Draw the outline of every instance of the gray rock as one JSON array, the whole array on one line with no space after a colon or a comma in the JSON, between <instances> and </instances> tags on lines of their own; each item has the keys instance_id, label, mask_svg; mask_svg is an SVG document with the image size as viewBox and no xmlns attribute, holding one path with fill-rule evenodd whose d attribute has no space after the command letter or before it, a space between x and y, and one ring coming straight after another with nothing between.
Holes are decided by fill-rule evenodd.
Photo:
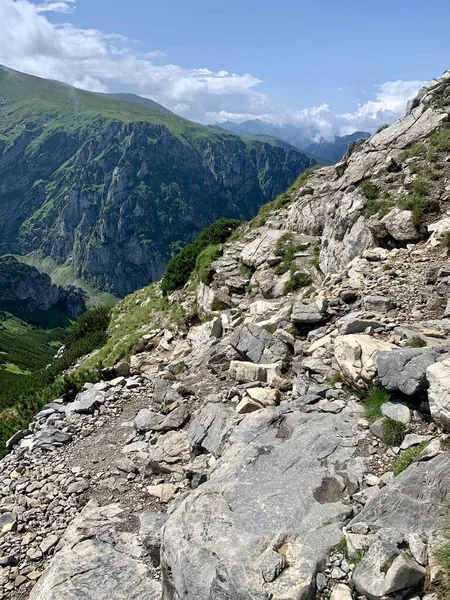
<instances>
[{"instance_id":1,"label":"gray rock","mask_svg":"<svg viewBox=\"0 0 450 600\"><path fill-rule=\"evenodd\" d=\"M418 231L414 224L412 212L408 210L402 210L398 208L393 208L388 214L383 217L380 221L390 235L397 241L409 241L417 239L420 239L421 235Z\"/></svg>"},{"instance_id":2,"label":"gray rock","mask_svg":"<svg viewBox=\"0 0 450 600\"><path fill-rule=\"evenodd\" d=\"M411 447L422 444L423 442L427 442L432 440L434 436L427 435L411 434L407 434L404 439L400 447L402 451Z\"/></svg>"},{"instance_id":3,"label":"gray rock","mask_svg":"<svg viewBox=\"0 0 450 600\"><path fill-rule=\"evenodd\" d=\"M287 357L289 353L288 349L285 343L275 337L263 328L253 324L249 324L234 331L229 338L229 343L239 354L241 358L258 364L265 363L282 363Z\"/></svg>"},{"instance_id":4,"label":"gray rock","mask_svg":"<svg viewBox=\"0 0 450 600\"><path fill-rule=\"evenodd\" d=\"M251 382L258 381L271 383L274 378L281 375L281 370L279 364L258 364L242 361L231 361L229 369L229 374L231 378L241 382Z\"/></svg>"},{"instance_id":5,"label":"gray rock","mask_svg":"<svg viewBox=\"0 0 450 600\"><path fill-rule=\"evenodd\" d=\"M139 536L143 544L149 553L153 566L158 567L160 562L161 530L168 518L167 514L147 510L139 515L140 523Z\"/></svg>"},{"instance_id":6,"label":"gray rock","mask_svg":"<svg viewBox=\"0 0 450 600\"><path fill-rule=\"evenodd\" d=\"M324 321L327 317L327 306L325 300L317 300L309 304L299 303L294 304L293 310L291 316L291 320L294 324L305 325L312 325Z\"/></svg>"},{"instance_id":7,"label":"gray rock","mask_svg":"<svg viewBox=\"0 0 450 600\"><path fill-rule=\"evenodd\" d=\"M145 432L158 429L162 424L164 420L164 416L158 413L152 411L148 409L144 408L139 411L135 418L133 423L135 429L139 432Z\"/></svg>"},{"instance_id":8,"label":"gray rock","mask_svg":"<svg viewBox=\"0 0 450 600\"><path fill-rule=\"evenodd\" d=\"M364 299L364 307L366 311L372 311L380 313L384 313L389 311L396 307L396 303L389 298L384 296L366 296Z\"/></svg>"},{"instance_id":9,"label":"gray rock","mask_svg":"<svg viewBox=\"0 0 450 600\"><path fill-rule=\"evenodd\" d=\"M371 545L367 553L356 567L353 573L353 582L358 593L365 596L371 600L377 600L391 594L412 588L423 580L426 572L424 568L407 556L400 553L395 544L380 540Z\"/></svg>"},{"instance_id":10,"label":"gray rock","mask_svg":"<svg viewBox=\"0 0 450 600\"><path fill-rule=\"evenodd\" d=\"M143 557L143 550L134 534L116 531L115 527L121 520L117 517L122 511L118 504L99 507L92 500L70 525L62 539L62 546L30 593L29 600L93 600L160 600L161 594L160 584L150 579Z\"/></svg>"},{"instance_id":11,"label":"gray rock","mask_svg":"<svg viewBox=\"0 0 450 600\"><path fill-rule=\"evenodd\" d=\"M88 389L79 393L74 402L67 404L66 411L69 414L73 412L75 413L86 414L93 413L99 406L105 402L105 392L98 390L94 385Z\"/></svg>"},{"instance_id":12,"label":"gray rock","mask_svg":"<svg viewBox=\"0 0 450 600\"><path fill-rule=\"evenodd\" d=\"M355 445L361 434L357 428L358 416L347 409L338 415L289 413L281 416L278 407L258 411L248 415L234 430L230 437L230 445L219 460L208 481L190 494L170 516L164 528L161 555L162 578L171 598L182 597L186 600L205 598L244 599L264 600L272 594L274 598L307 598L314 593L316 574L331 548L340 540L342 523L353 509L343 502L347 488L357 471L362 478L362 462L355 455ZM347 464L345 479L338 472L342 464ZM290 559L283 569L283 557L287 553ZM301 480L301 493L290 493L297 488Z\"/></svg>"},{"instance_id":13,"label":"gray rock","mask_svg":"<svg viewBox=\"0 0 450 600\"><path fill-rule=\"evenodd\" d=\"M450 492L450 453L446 452L428 461L415 463L396 477L392 483L380 489L375 497L369 500L363 509L350 523L352 530L357 523L368 523L382 528L405 533L421 531L428 535L439 527L445 518L446 511L441 501L442 497Z\"/></svg>"},{"instance_id":14,"label":"gray rock","mask_svg":"<svg viewBox=\"0 0 450 600\"><path fill-rule=\"evenodd\" d=\"M347 585L340 583L335 586L332 591L330 598L330 600L352 600L352 594L351 590Z\"/></svg>"},{"instance_id":15,"label":"gray rock","mask_svg":"<svg viewBox=\"0 0 450 600\"><path fill-rule=\"evenodd\" d=\"M426 566L428 562L428 555L426 546L418 533L409 533L404 537L409 546L410 551L414 560L422 566Z\"/></svg>"},{"instance_id":16,"label":"gray rock","mask_svg":"<svg viewBox=\"0 0 450 600\"><path fill-rule=\"evenodd\" d=\"M399 422L408 425L411 421L411 414L409 408L405 405L399 402L385 402L381 407L381 411L384 416Z\"/></svg>"},{"instance_id":17,"label":"gray rock","mask_svg":"<svg viewBox=\"0 0 450 600\"><path fill-rule=\"evenodd\" d=\"M414 395L426 389L427 385L426 372L428 367L433 364L438 360L442 360L446 355L444 350L437 350L414 348L402 348L380 353L377 362L378 372L381 385L390 391L399 391L407 395Z\"/></svg>"},{"instance_id":18,"label":"gray rock","mask_svg":"<svg viewBox=\"0 0 450 600\"><path fill-rule=\"evenodd\" d=\"M350 319L341 319L341 323L339 326L339 331L340 335L346 335L351 334L362 333L366 331L366 329L371 328L374 330L382 330L385 328L384 324L378 321L367 319L360 319L356 318Z\"/></svg>"},{"instance_id":19,"label":"gray rock","mask_svg":"<svg viewBox=\"0 0 450 600\"><path fill-rule=\"evenodd\" d=\"M363 552L366 552L368 549L378 538L374 535L367 535L352 533L347 533L346 536L347 553L350 560L354 559Z\"/></svg>"},{"instance_id":20,"label":"gray rock","mask_svg":"<svg viewBox=\"0 0 450 600\"><path fill-rule=\"evenodd\" d=\"M52 449L52 447L57 447L67 443L71 442L72 438L71 434L49 426L44 429L40 431L36 434L36 439L35 443L36 447L44 448L48 449Z\"/></svg>"},{"instance_id":21,"label":"gray rock","mask_svg":"<svg viewBox=\"0 0 450 600\"><path fill-rule=\"evenodd\" d=\"M188 435L190 446L195 450L205 450L211 453L216 457L220 455L227 436L234 422L234 415L232 410L228 407L218 402L208 402L196 415L189 429Z\"/></svg>"},{"instance_id":22,"label":"gray rock","mask_svg":"<svg viewBox=\"0 0 450 600\"><path fill-rule=\"evenodd\" d=\"M163 379L158 378L154 380L154 384L153 401L157 408L159 410L164 413L168 411L168 407L183 403L183 398L170 386L168 382Z\"/></svg>"},{"instance_id":23,"label":"gray rock","mask_svg":"<svg viewBox=\"0 0 450 600\"><path fill-rule=\"evenodd\" d=\"M28 429L23 429L25 430L20 430L15 433L6 441L5 445L7 450L11 449L17 444L25 437L31 433L32 432Z\"/></svg>"}]
</instances>

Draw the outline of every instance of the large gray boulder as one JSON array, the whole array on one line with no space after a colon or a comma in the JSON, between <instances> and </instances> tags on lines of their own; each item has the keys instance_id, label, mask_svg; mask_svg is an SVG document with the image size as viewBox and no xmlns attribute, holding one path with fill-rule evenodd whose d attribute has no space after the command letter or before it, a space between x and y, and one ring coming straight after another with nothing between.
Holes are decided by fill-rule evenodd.
<instances>
[{"instance_id":1,"label":"large gray boulder","mask_svg":"<svg viewBox=\"0 0 450 600\"><path fill-rule=\"evenodd\" d=\"M320 299L310 303L298 302L294 304L291 316L291 320L294 324L303 325L312 325L324 321L327 317L327 306L326 301Z\"/></svg>"},{"instance_id":2,"label":"large gray boulder","mask_svg":"<svg viewBox=\"0 0 450 600\"><path fill-rule=\"evenodd\" d=\"M370 600L377 600L389 595L398 594L400 598L405 596L406 591L423 581L425 577L426 570L411 558L397 549L396 545L391 542L379 540L370 547L367 553L356 567L352 577L357 592Z\"/></svg>"},{"instance_id":3,"label":"large gray boulder","mask_svg":"<svg viewBox=\"0 0 450 600\"><path fill-rule=\"evenodd\" d=\"M334 351L336 360L343 374L344 378L352 384L359 388L364 388L374 379L377 374L377 360L380 353L384 351L389 351L395 347L388 342L376 339L366 334L350 334L336 337Z\"/></svg>"},{"instance_id":4,"label":"large gray boulder","mask_svg":"<svg viewBox=\"0 0 450 600\"><path fill-rule=\"evenodd\" d=\"M238 353L243 360L247 360L256 363L282 363L288 356L289 352L287 346L283 342L261 327L254 324L249 324L235 330L229 337L229 343Z\"/></svg>"},{"instance_id":5,"label":"large gray boulder","mask_svg":"<svg viewBox=\"0 0 450 600\"><path fill-rule=\"evenodd\" d=\"M355 456L356 446L362 434L357 428L358 416L348 407L338 415L290 413L280 407L264 409L247 415L231 434L229 447L219 460L218 465L208 481L186 498L170 516L164 528L161 555L164 600L197 600L203 598L235 600L260 600L290 598L305 600L314 596L316 571L325 562L328 551L342 538L341 526L352 512L351 506L345 502L346 496L356 490L362 474L362 459Z\"/></svg>"},{"instance_id":6,"label":"large gray boulder","mask_svg":"<svg viewBox=\"0 0 450 600\"><path fill-rule=\"evenodd\" d=\"M161 596L160 583L151 580L144 559L144 548L139 544L136 534L117 531L122 510L118 504L100 507L92 500L69 526L63 538L61 547L30 594L29 600L102 600L159 600Z\"/></svg>"},{"instance_id":7,"label":"large gray boulder","mask_svg":"<svg viewBox=\"0 0 450 600\"><path fill-rule=\"evenodd\" d=\"M381 385L390 391L398 391L411 396L425 390L428 385L426 375L427 368L431 365L447 356L446 350L435 350L424 348L404 348L386 352L381 352L378 356L377 362L378 374Z\"/></svg>"},{"instance_id":8,"label":"large gray boulder","mask_svg":"<svg viewBox=\"0 0 450 600\"><path fill-rule=\"evenodd\" d=\"M448 508L442 500L450 491L450 452L445 452L428 461L414 463L394 479L393 482L381 489L374 497L369 500L363 509L350 523L350 530L355 524L363 523L392 531L392 538L395 538L395 532L403 534L417 532L424 533L428 535L440 527L446 516Z\"/></svg>"}]
</instances>

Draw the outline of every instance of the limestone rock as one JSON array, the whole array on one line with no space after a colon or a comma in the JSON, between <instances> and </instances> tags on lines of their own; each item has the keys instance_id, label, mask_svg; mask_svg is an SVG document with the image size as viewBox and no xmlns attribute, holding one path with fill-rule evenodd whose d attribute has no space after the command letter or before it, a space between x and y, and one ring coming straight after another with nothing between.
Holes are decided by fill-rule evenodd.
<instances>
[{"instance_id":1,"label":"limestone rock","mask_svg":"<svg viewBox=\"0 0 450 600\"><path fill-rule=\"evenodd\" d=\"M228 340L230 344L244 360L248 360L254 363L281 363L287 358L288 352L287 346L280 340L271 335L268 331L254 324L249 324L234 331Z\"/></svg>"},{"instance_id":2,"label":"limestone rock","mask_svg":"<svg viewBox=\"0 0 450 600\"><path fill-rule=\"evenodd\" d=\"M429 384L428 397L430 407L430 411L433 419L443 426L446 430L450 430L450 358L441 362L429 366L426 372L426 376Z\"/></svg>"},{"instance_id":3,"label":"limestone rock","mask_svg":"<svg viewBox=\"0 0 450 600\"><path fill-rule=\"evenodd\" d=\"M233 424L233 414L231 409L216 401L217 402L209 402L198 411L189 429L189 444L195 450L205 450L211 453L215 456L219 456L223 447L227 435Z\"/></svg>"},{"instance_id":4,"label":"limestone rock","mask_svg":"<svg viewBox=\"0 0 450 600\"><path fill-rule=\"evenodd\" d=\"M390 235L397 241L408 241L420 239L421 235L415 227L413 219L412 212L408 210L402 210L398 208L393 208L390 212L383 217L380 221Z\"/></svg>"},{"instance_id":5,"label":"limestone rock","mask_svg":"<svg viewBox=\"0 0 450 600\"><path fill-rule=\"evenodd\" d=\"M364 388L369 383L373 380L377 373L377 359L380 352L384 351L391 350L394 346L388 342L381 341L364 334L352 334L344 336L338 336L335 340L335 358L345 378L360 388Z\"/></svg>"},{"instance_id":6,"label":"limestone rock","mask_svg":"<svg viewBox=\"0 0 450 600\"><path fill-rule=\"evenodd\" d=\"M306 304L299 302L294 305L291 317L291 321L295 324L304 325L311 325L322 322L327 318L326 307L326 303L322 300L317 300L309 304Z\"/></svg>"}]
</instances>

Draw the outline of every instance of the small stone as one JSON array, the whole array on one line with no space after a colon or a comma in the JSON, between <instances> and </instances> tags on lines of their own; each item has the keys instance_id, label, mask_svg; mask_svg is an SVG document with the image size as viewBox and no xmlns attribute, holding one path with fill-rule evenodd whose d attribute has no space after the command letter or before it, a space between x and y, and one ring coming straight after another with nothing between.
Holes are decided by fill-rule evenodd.
<instances>
[{"instance_id":1,"label":"small stone","mask_svg":"<svg viewBox=\"0 0 450 600\"><path fill-rule=\"evenodd\" d=\"M347 585L341 583L339 584L338 584L334 587L330 597L330 600L352 600L352 593L350 589Z\"/></svg>"},{"instance_id":2,"label":"small stone","mask_svg":"<svg viewBox=\"0 0 450 600\"><path fill-rule=\"evenodd\" d=\"M324 574L320 572L316 574L316 585L319 592L321 592L326 589L327 585L327 580Z\"/></svg>"}]
</instances>

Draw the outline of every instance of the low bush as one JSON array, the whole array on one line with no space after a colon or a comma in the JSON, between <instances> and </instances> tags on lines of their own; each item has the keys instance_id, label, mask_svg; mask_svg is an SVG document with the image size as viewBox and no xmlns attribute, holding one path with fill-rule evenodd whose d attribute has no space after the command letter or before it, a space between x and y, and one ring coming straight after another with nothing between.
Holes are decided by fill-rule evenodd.
<instances>
[{"instance_id":1,"label":"low bush","mask_svg":"<svg viewBox=\"0 0 450 600\"><path fill-rule=\"evenodd\" d=\"M366 201L365 210L366 216L369 217L377 214L380 219L384 217L395 205L394 201L387 197L382 198L374 199Z\"/></svg>"},{"instance_id":2,"label":"low bush","mask_svg":"<svg viewBox=\"0 0 450 600\"><path fill-rule=\"evenodd\" d=\"M360 186L359 186L363 194L367 200L372 201L378 199L379 195L379 191L377 187L372 183L370 179L366 179L361 182Z\"/></svg>"},{"instance_id":3,"label":"low bush","mask_svg":"<svg viewBox=\"0 0 450 600\"><path fill-rule=\"evenodd\" d=\"M211 282L211 268L210 270L211 263L218 259L222 252L220 245L210 245L201 251L196 260L194 272L194 280L199 283L210 284Z\"/></svg>"},{"instance_id":4,"label":"low bush","mask_svg":"<svg viewBox=\"0 0 450 600\"><path fill-rule=\"evenodd\" d=\"M186 246L174 257L169 262L164 273L161 283L161 288L164 296L176 290L184 287L195 268L197 258L201 252L209 246L216 246L224 243L242 222L234 219L220 219L207 228L198 236L196 240Z\"/></svg>"}]
</instances>

